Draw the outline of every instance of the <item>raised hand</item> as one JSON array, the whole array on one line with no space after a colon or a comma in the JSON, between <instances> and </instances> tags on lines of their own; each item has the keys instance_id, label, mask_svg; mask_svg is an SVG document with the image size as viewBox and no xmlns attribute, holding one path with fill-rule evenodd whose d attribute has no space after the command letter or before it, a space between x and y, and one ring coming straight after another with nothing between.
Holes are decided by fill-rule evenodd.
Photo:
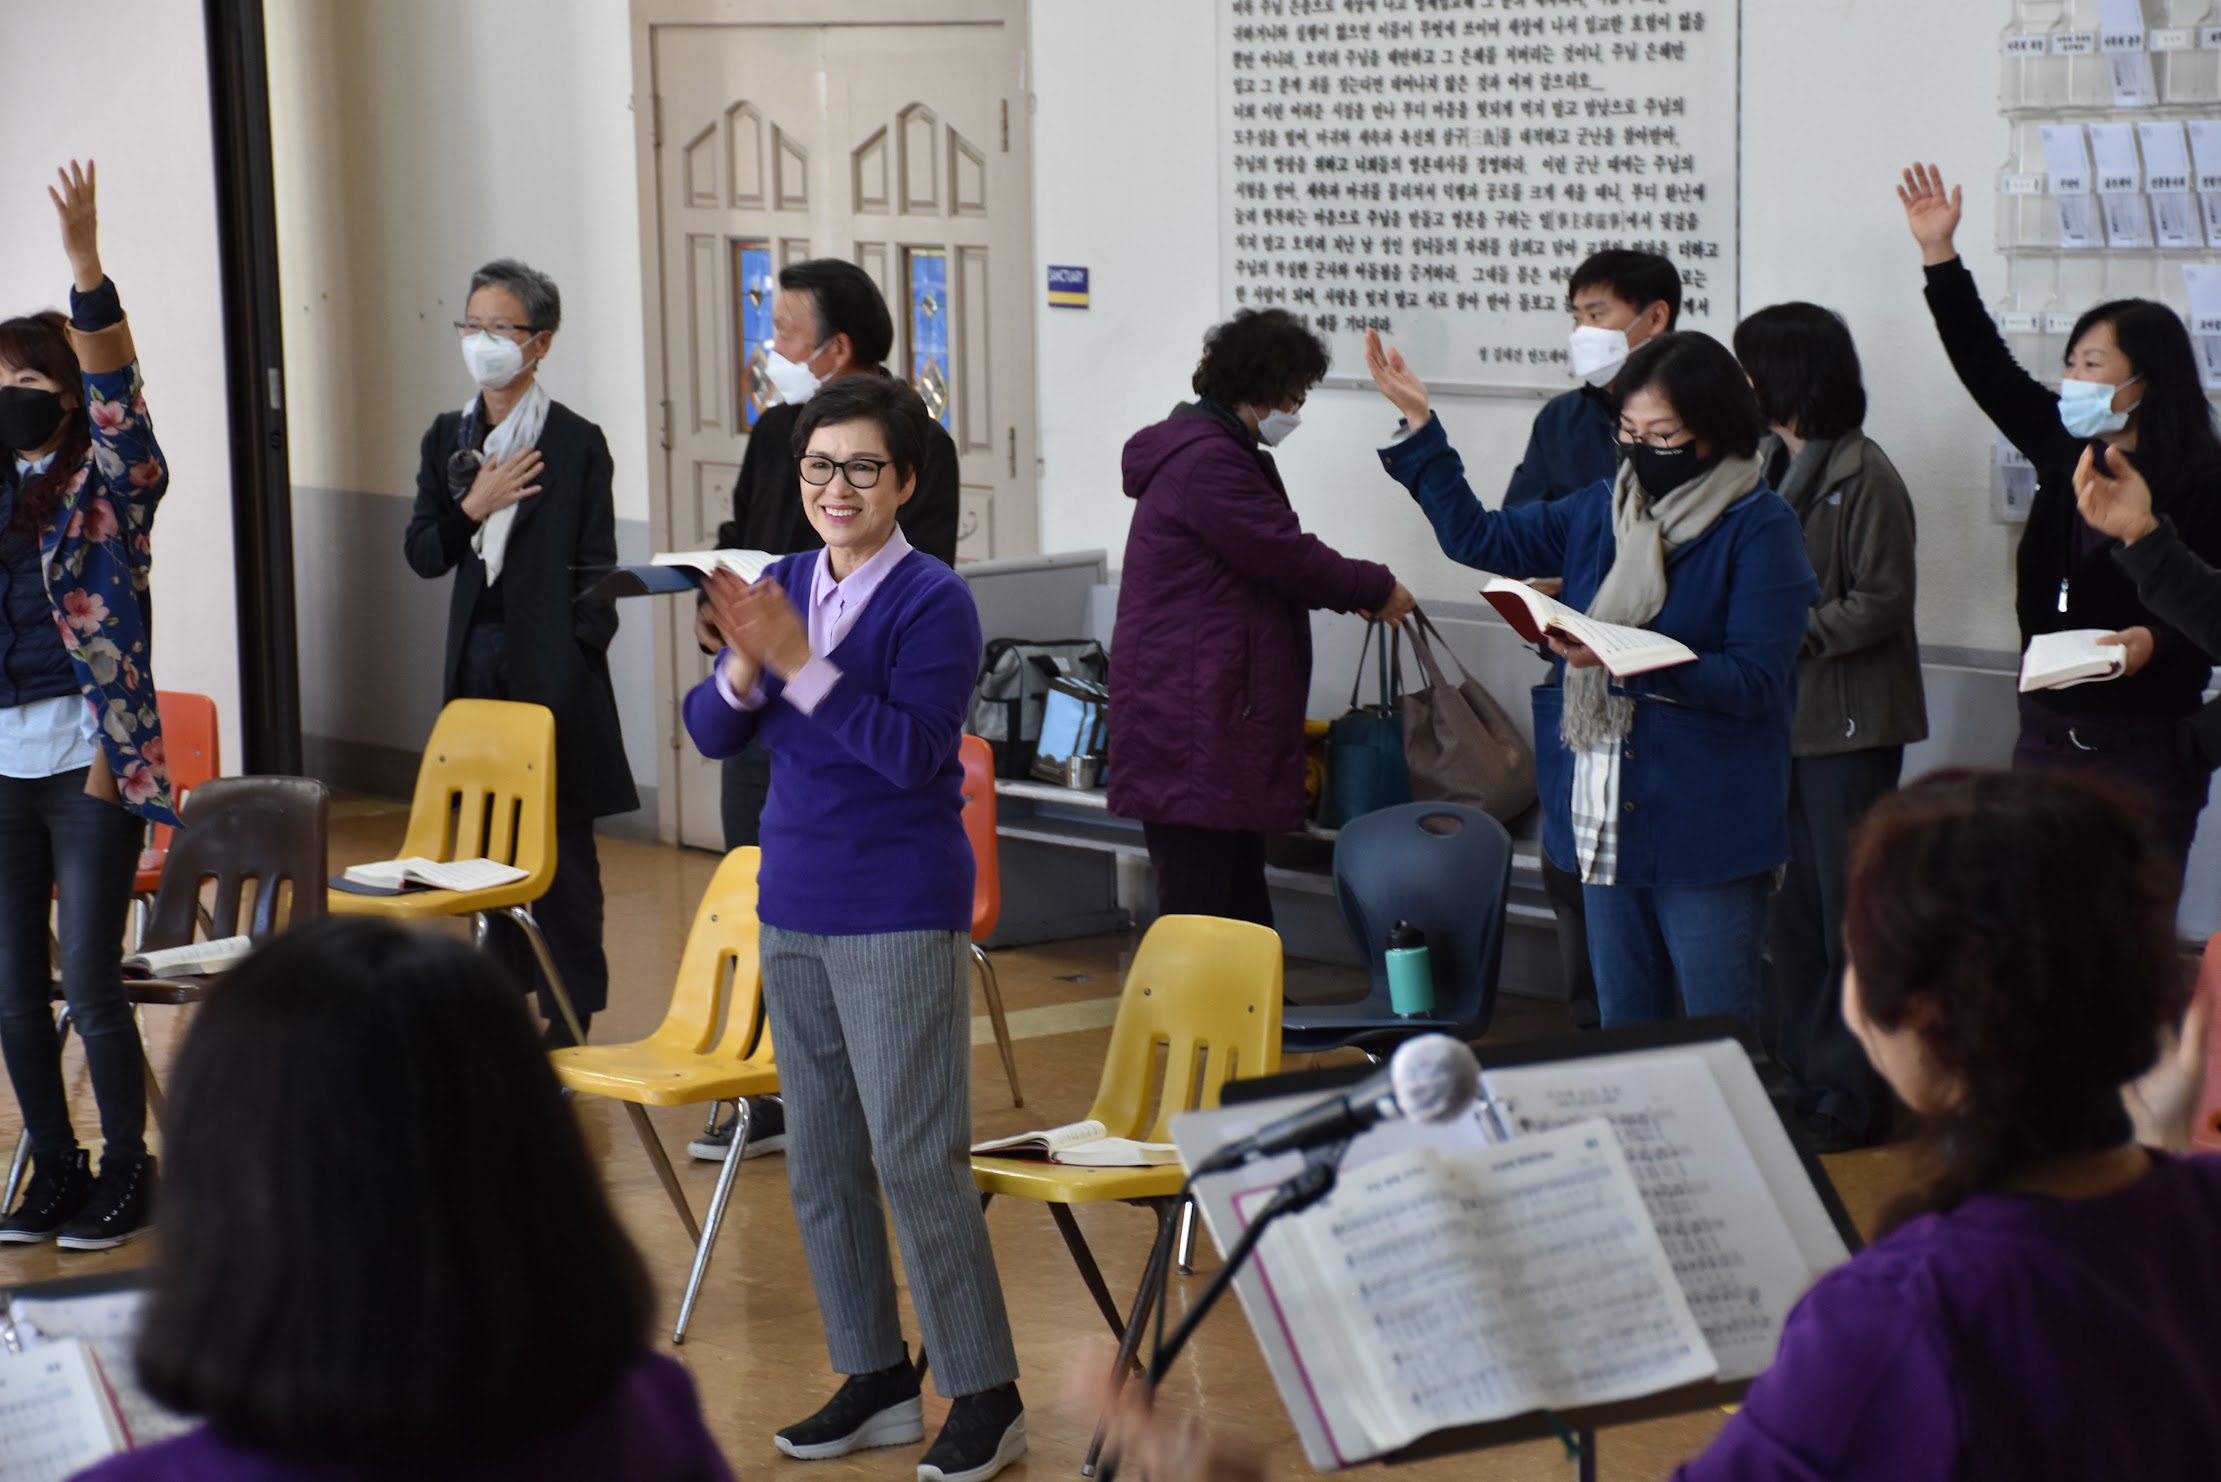
<instances>
[{"instance_id":1,"label":"raised hand","mask_svg":"<svg viewBox=\"0 0 2221 1482\"><path fill-rule=\"evenodd\" d=\"M483 462L461 504L463 512L473 520L482 523L494 513L541 492L540 478L544 470L544 459L534 447L504 460L489 458Z\"/></svg>"},{"instance_id":2,"label":"raised hand","mask_svg":"<svg viewBox=\"0 0 2221 1482\"><path fill-rule=\"evenodd\" d=\"M1898 194L1906 213L1908 226L1921 248L1923 265L1935 265L1953 260L1958 255L1953 241L1962 216L1963 192L1961 187L1946 189L1938 167L1916 163L1904 170Z\"/></svg>"},{"instance_id":3,"label":"raised hand","mask_svg":"<svg viewBox=\"0 0 2221 1482\"><path fill-rule=\"evenodd\" d=\"M2192 1119L2203 1093L2214 1004L2203 992L2194 999L2180 1030L2163 1033L2159 1058L2151 1071L2124 1089L2124 1098L2139 1144L2185 1155L2194 1151Z\"/></svg>"},{"instance_id":4,"label":"raised hand","mask_svg":"<svg viewBox=\"0 0 2221 1482\"><path fill-rule=\"evenodd\" d=\"M1384 346L1377 330L1368 330L1366 336L1366 365L1380 391L1396 407L1410 427L1416 429L1426 422L1430 414L1427 389L1422 379L1410 369L1398 350Z\"/></svg>"},{"instance_id":5,"label":"raised hand","mask_svg":"<svg viewBox=\"0 0 2221 1482\"><path fill-rule=\"evenodd\" d=\"M48 193L58 212L64 250L71 265L75 286L80 293L89 293L99 288L105 277L97 248L96 165L88 160L81 166L73 159L67 168L58 171L60 190L48 186Z\"/></svg>"},{"instance_id":6,"label":"raised hand","mask_svg":"<svg viewBox=\"0 0 2221 1482\"><path fill-rule=\"evenodd\" d=\"M2074 472L2074 485L2078 509L2086 522L2106 535L2131 545L2158 529L2148 485L2125 452L2117 447L2107 448L2108 469L2098 469L2094 449L2086 447Z\"/></svg>"}]
</instances>

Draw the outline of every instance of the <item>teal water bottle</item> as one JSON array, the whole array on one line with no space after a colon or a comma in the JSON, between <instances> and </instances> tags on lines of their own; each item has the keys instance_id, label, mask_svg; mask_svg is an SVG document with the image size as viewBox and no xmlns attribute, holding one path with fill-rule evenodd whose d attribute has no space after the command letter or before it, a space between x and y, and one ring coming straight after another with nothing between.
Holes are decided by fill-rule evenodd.
<instances>
[{"instance_id":1,"label":"teal water bottle","mask_svg":"<svg viewBox=\"0 0 2221 1482\"><path fill-rule=\"evenodd\" d=\"M1434 1008L1434 986L1428 949L1423 932L1400 919L1387 935L1385 958L1393 1013L1408 1017L1430 1014Z\"/></svg>"}]
</instances>

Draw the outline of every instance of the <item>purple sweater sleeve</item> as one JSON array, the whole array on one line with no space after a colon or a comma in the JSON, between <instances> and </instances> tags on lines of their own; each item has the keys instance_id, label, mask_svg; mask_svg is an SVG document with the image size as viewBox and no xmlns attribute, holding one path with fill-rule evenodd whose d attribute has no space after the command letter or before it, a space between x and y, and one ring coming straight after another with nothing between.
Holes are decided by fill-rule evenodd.
<instances>
[{"instance_id":1,"label":"purple sweater sleeve","mask_svg":"<svg viewBox=\"0 0 2221 1482\"><path fill-rule=\"evenodd\" d=\"M682 719L689 736L703 757L716 761L738 754L754 738L763 710L735 710L718 691L715 674L704 678L686 696L682 704ZM764 682L767 705L784 687L776 678L766 676Z\"/></svg>"},{"instance_id":2,"label":"purple sweater sleeve","mask_svg":"<svg viewBox=\"0 0 2221 1482\"><path fill-rule=\"evenodd\" d=\"M977 611L962 583L936 584L897 620L885 693L874 692L854 677L843 674L807 716L791 711L897 786L915 789L929 782L956 751L981 661L982 639ZM714 693L711 700L729 710Z\"/></svg>"}]
</instances>

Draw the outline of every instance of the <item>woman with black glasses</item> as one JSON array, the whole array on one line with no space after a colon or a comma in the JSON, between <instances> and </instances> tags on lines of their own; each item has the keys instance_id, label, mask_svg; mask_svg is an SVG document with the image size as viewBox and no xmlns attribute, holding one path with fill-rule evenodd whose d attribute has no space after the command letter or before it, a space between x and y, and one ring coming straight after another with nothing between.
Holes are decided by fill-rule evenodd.
<instances>
[{"instance_id":1,"label":"woman with black glasses","mask_svg":"<svg viewBox=\"0 0 2221 1482\"><path fill-rule=\"evenodd\" d=\"M536 375L560 322L560 298L552 279L518 261L502 258L474 273L463 319L455 324L463 360L479 391L464 409L439 415L422 442L416 502L403 547L412 570L430 580L453 571L442 699L488 698L541 704L555 713L557 753L556 875L536 914L582 1024L606 1003L608 974L602 939L603 899L592 821L638 808L606 660L619 621L613 602L575 602L577 592L616 562L611 457L602 430L551 398ZM551 1046L571 1038L519 930L497 921L502 950L522 981L536 984Z\"/></svg>"}]
</instances>

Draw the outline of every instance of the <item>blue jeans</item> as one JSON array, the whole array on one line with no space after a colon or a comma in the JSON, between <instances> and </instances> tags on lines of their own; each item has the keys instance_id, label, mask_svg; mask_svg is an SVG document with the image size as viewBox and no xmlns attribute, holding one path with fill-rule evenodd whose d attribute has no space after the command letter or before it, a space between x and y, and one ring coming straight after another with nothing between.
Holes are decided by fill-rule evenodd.
<instances>
[{"instance_id":1,"label":"blue jeans","mask_svg":"<svg viewBox=\"0 0 2221 1482\"><path fill-rule=\"evenodd\" d=\"M1674 1019L1678 1007L1692 1017L1726 1013L1758 1025L1762 958L1773 872L1737 880L1698 886L1583 885L1588 937L1602 1023L1606 1028Z\"/></svg>"}]
</instances>

